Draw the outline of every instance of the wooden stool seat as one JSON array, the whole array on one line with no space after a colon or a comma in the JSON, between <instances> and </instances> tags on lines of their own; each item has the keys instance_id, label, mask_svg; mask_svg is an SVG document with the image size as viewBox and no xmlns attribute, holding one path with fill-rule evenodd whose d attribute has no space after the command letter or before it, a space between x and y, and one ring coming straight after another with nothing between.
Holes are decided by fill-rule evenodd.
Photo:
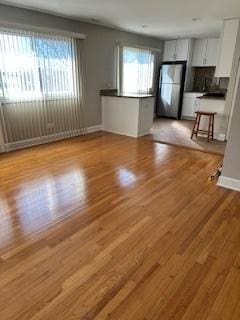
<instances>
[{"instance_id":1,"label":"wooden stool seat","mask_svg":"<svg viewBox=\"0 0 240 320\"><path fill-rule=\"evenodd\" d=\"M194 135L198 136L198 133L205 134L207 135L207 139L209 143L210 137L213 141L214 135L214 118L217 113L215 112L200 111L196 111L196 116L192 132L191 139L192 139ZM200 130L199 127L200 126L201 116L207 116L209 117L208 130Z\"/></svg>"}]
</instances>

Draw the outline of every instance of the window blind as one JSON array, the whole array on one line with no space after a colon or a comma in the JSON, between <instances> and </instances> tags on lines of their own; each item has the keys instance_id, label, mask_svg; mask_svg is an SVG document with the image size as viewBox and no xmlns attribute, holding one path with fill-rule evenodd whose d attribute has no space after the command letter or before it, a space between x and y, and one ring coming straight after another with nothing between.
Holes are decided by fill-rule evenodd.
<instances>
[{"instance_id":1,"label":"window blind","mask_svg":"<svg viewBox=\"0 0 240 320\"><path fill-rule=\"evenodd\" d=\"M86 129L85 119L83 105L83 101L81 57L81 40L65 36L34 33L5 29L0 31L0 86L1 112L0 114L3 131L5 146L7 150L28 145L46 142L59 138L63 138L83 133Z\"/></svg>"}]
</instances>

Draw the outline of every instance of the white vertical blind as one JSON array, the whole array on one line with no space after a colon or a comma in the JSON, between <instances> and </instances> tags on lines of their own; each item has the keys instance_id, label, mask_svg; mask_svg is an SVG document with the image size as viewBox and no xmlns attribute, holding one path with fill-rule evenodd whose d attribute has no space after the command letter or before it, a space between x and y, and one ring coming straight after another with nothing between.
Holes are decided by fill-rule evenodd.
<instances>
[{"instance_id":1,"label":"white vertical blind","mask_svg":"<svg viewBox=\"0 0 240 320\"><path fill-rule=\"evenodd\" d=\"M36 33L22 32L6 29L0 30L0 88L1 110L0 116L3 130L4 139L6 150L18 148L24 146L46 142L52 140L74 136L85 132L86 128L82 97L82 74L80 61L81 51L81 40L65 36L53 35L48 35Z\"/></svg>"},{"instance_id":2,"label":"white vertical blind","mask_svg":"<svg viewBox=\"0 0 240 320\"><path fill-rule=\"evenodd\" d=\"M153 93L153 87L155 64L155 53L150 49L141 48L137 47L125 46L119 46L119 82L121 91L127 93Z\"/></svg>"}]
</instances>

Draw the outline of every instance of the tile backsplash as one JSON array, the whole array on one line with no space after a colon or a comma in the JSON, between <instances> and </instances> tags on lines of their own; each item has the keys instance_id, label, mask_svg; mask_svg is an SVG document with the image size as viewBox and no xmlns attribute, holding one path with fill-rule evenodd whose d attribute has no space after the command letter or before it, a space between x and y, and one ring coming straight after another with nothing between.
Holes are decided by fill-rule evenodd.
<instances>
[{"instance_id":1,"label":"tile backsplash","mask_svg":"<svg viewBox=\"0 0 240 320\"><path fill-rule=\"evenodd\" d=\"M214 91L226 92L228 87L229 78L215 78L215 67L195 67L194 70L193 91L197 92Z\"/></svg>"}]
</instances>

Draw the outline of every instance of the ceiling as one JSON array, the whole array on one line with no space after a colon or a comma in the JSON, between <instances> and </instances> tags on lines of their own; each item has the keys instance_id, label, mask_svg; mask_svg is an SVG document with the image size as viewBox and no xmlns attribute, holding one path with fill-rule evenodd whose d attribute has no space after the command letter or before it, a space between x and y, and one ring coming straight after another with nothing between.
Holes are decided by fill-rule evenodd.
<instances>
[{"instance_id":1,"label":"ceiling","mask_svg":"<svg viewBox=\"0 0 240 320\"><path fill-rule=\"evenodd\" d=\"M6 1L0 1L3 3L50 13L66 17L87 21L98 24L113 27L138 33L150 35L161 38L190 37L194 37L199 38L207 36L215 36L219 34L223 19L234 18L240 17L240 0L141 0L53 0L8 0Z\"/></svg>"}]
</instances>

